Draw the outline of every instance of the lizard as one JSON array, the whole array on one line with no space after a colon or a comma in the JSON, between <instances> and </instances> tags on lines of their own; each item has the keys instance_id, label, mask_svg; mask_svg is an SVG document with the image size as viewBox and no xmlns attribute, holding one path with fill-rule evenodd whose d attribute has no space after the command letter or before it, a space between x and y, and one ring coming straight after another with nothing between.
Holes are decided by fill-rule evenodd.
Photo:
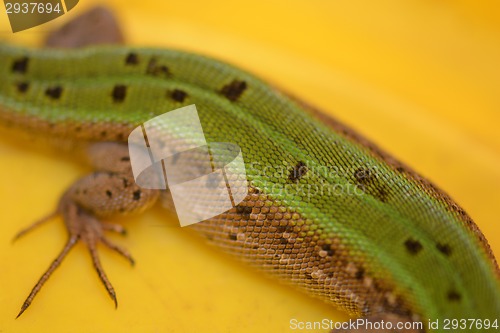
<instances>
[{"instance_id":1,"label":"lizard","mask_svg":"<svg viewBox=\"0 0 500 333\"><path fill-rule=\"evenodd\" d=\"M142 212L161 199L168 208L173 209L168 192L141 188L134 182L126 141L132 130L149 119L184 106L196 104L207 142L232 142L241 147L248 173L248 195L240 204L224 213L189 227L197 230L211 243L243 261L352 314L370 319L419 323L434 319L463 318L498 319L500 312L499 268L486 239L469 215L442 190L347 126L252 75L233 66L204 56L176 50L117 46L102 46L71 50L33 49L1 43L0 51L0 123L7 127L26 131L83 147L95 172L78 180L63 194L55 211L18 234L20 236L56 215L62 215L69 235L66 245L37 283L21 307L18 317L29 307L38 292L77 241L86 242L99 278L116 305L116 293L99 260L96 245L102 243L134 263L129 252L105 238L104 231L124 232L122 226L100 222L107 217ZM422 326L414 331L430 331ZM184 168L190 161L181 161Z\"/></svg>"}]
</instances>

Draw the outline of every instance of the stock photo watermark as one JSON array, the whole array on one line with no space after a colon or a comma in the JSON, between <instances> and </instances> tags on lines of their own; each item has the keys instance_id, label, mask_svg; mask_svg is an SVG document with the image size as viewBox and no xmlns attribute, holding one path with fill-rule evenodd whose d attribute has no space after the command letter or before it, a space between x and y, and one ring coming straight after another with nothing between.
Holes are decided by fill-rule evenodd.
<instances>
[{"instance_id":1,"label":"stock photo watermark","mask_svg":"<svg viewBox=\"0 0 500 333\"><path fill-rule=\"evenodd\" d=\"M246 172L242 154L240 147L231 143L213 143L207 144L195 104L171 111L150 120L133 130L128 139L130 157L134 179L139 186L150 189L169 189L172 197L181 226L187 226L216 216L236 206L247 196L248 188Z\"/></svg>"},{"instance_id":2,"label":"stock photo watermark","mask_svg":"<svg viewBox=\"0 0 500 333\"><path fill-rule=\"evenodd\" d=\"M336 321L326 318L316 321L303 321L293 317L289 322L289 327L291 331L334 330L344 330L355 331L359 330L363 332L370 331L395 331L408 330L417 331L440 330L440 329L452 332L462 331L469 332L472 330L493 331L497 331L499 327L498 323L498 319L476 319L472 318L454 319L447 318L443 319L429 319L425 321L417 321L383 320L371 320L364 318L351 319L343 322Z\"/></svg>"},{"instance_id":3,"label":"stock photo watermark","mask_svg":"<svg viewBox=\"0 0 500 333\"><path fill-rule=\"evenodd\" d=\"M23 0L4 0L5 10L9 20L12 31L14 33L29 29L53 20L65 14L74 8L78 4L79 0L41 0L37 1Z\"/></svg>"}]
</instances>

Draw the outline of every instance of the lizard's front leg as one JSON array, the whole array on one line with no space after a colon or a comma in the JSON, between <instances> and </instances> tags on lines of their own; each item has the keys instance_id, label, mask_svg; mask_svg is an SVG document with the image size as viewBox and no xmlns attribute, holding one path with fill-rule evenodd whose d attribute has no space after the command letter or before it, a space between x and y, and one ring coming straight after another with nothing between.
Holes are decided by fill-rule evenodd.
<instances>
[{"instance_id":1,"label":"lizard's front leg","mask_svg":"<svg viewBox=\"0 0 500 333\"><path fill-rule=\"evenodd\" d=\"M91 146L88 150L88 158L96 171L74 183L63 195L55 211L51 214L18 233L16 239L45 222L58 215L62 216L68 232L68 239L63 249L38 281L23 304L17 318L29 307L37 293L76 243L81 240L87 245L95 268L109 295L117 305L116 294L100 263L97 250L97 244L101 243L125 257L133 264L134 262L130 254L124 249L113 243L104 236L106 230L124 233L124 229L120 225L103 223L101 219L117 215L124 215L144 211L155 203L159 195L159 191L139 188L134 181L131 171L127 145L117 143L99 143Z\"/></svg>"}]
</instances>

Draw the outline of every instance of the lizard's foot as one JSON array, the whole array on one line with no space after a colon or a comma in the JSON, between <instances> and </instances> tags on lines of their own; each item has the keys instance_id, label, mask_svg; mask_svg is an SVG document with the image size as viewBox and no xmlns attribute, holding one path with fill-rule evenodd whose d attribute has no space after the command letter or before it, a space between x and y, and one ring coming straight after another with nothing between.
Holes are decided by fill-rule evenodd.
<instances>
[{"instance_id":1,"label":"lizard's foot","mask_svg":"<svg viewBox=\"0 0 500 333\"><path fill-rule=\"evenodd\" d=\"M58 215L62 215L65 221L69 235L65 245L60 253L41 277L36 284L24 302L19 313L16 318L20 316L31 304L33 300L42 287L76 243L81 240L86 244L90 253L96 271L100 279L117 307L117 301L116 294L113 287L104 271L98 256L97 248L97 244L101 243L123 256L133 265L134 261L129 252L121 247L115 244L105 237L104 231L112 231L122 234L126 233L124 228L117 224L103 223L90 213L76 204L66 196L60 202L57 211L38 221L29 227L21 231L16 235L15 239L17 239L31 230Z\"/></svg>"},{"instance_id":2,"label":"lizard's foot","mask_svg":"<svg viewBox=\"0 0 500 333\"><path fill-rule=\"evenodd\" d=\"M42 287L76 243L81 240L86 244L91 255L94 267L107 291L117 306L117 301L115 291L103 269L97 253L97 244L101 243L123 256L133 265L134 261L128 251L113 243L104 236L104 231L110 231L125 234L123 227L115 224L103 223L99 219L119 215L124 215L141 212L150 207L155 203L159 195L159 191L139 188L135 182L131 172L127 146L116 143L100 143L90 147L88 155L91 163L98 171L80 179L68 189L61 199L55 212L36 222L31 226L19 232L15 238L16 239L25 234L34 228L59 215L63 217L68 233L68 239L63 249L39 280L25 301L17 317L21 315L30 305L36 295Z\"/></svg>"}]
</instances>

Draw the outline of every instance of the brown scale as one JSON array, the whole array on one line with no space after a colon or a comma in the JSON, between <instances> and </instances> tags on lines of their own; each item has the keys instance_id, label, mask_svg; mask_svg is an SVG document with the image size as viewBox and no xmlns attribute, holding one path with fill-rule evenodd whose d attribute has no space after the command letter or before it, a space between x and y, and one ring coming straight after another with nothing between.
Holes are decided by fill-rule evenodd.
<instances>
[{"instance_id":1,"label":"brown scale","mask_svg":"<svg viewBox=\"0 0 500 333\"><path fill-rule=\"evenodd\" d=\"M261 194L256 194L256 188L250 187L248 197L236 207L225 213L206 221L190 226L206 236L212 243L247 263L272 275L277 275L280 280L293 284L322 299L335 304L353 314L366 315L382 312L397 313L409 319L411 315L409 308L398 295L393 294L391 286L373 278L362 264L350 258L348 248L337 238L329 239L329 244L319 238L319 234L308 235L309 227L308 222L300 214L293 212Z\"/></svg>"},{"instance_id":2,"label":"brown scale","mask_svg":"<svg viewBox=\"0 0 500 333\"><path fill-rule=\"evenodd\" d=\"M120 142L125 142L128 136L135 126L128 124L106 123L92 124L94 123L76 123L70 122L52 123L38 118L14 113L3 109L0 113L0 125L5 128L16 127L22 127L23 131L39 138L47 137L44 133L50 132L55 139L60 142L71 140L75 144L78 142L93 142L97 136L111 141Z\"/></svg>"}]
</instances>

